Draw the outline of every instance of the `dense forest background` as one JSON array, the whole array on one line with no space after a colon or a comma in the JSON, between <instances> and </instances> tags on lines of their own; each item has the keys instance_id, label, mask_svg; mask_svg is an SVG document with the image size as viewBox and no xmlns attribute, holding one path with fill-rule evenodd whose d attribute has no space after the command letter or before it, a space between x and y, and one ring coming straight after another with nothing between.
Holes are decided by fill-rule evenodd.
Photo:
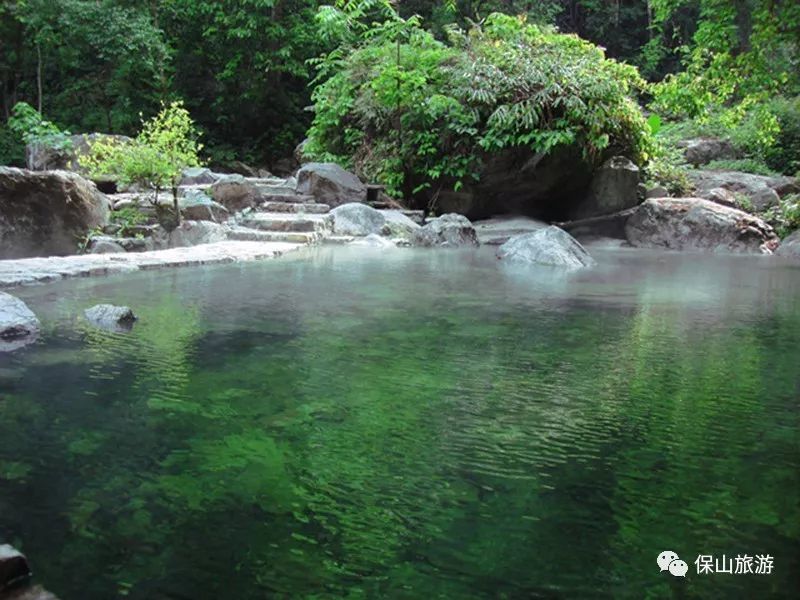
<instances>
[{"instance_id":1,"label":"dense forest background","mask_svg":"<svg viewBox=\"0 0 800 600\"><path fill-rule=\"evenodd\" d=\"M204 135L206 148L213 163L237 158L262 166L287 156L304 136L314 116L309 109L315 74L314 58L331 52L342 40L331 34L319 17L326 13L317 0L5 0L0 7L0 163L21 163L21 143L4 125L18 101L27 102L56 124L74 133L94 131L130 134L164 102L182 98ZM668 116L692 118L719 107L741 106L739 122L756 107L779 95L789 98L798 91L800 20L800 4L794 0L399 0L392 5L401 17L421 16L422 26L443 40L449 26L477 23L494 11L527 16L528 22L554 26L564 33L574 33L606 49L607 55L635 66L648 82L661 82L660 112ZM337 1L335 10L369 22L371 11L379 16L381 1ZM758 134L776 120L775 110L756 117ZM640 99L644 105L654 99L646 91Z\"/></svg>"}]
</instances>

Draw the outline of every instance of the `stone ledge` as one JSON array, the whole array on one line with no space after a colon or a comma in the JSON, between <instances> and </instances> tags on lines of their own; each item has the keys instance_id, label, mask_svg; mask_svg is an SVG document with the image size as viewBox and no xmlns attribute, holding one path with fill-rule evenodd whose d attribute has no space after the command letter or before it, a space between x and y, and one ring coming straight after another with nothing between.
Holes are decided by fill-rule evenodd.
<instances>
[{"instance_id":1,"label":"stone ledge","mask_svg":"<svg viewBox=\"0 0 800 600\"><path fill-rule=\"evenodd\" d=\"M216 243L146 252L121 254L78 255L62 257L32 258L0 261L0 288L8 288L23 285L39 284L66 278L107 275L159 268L207 265L270 259L305 246L305 244L277 242L223 241Z\"/></svg>"}]
</instances>

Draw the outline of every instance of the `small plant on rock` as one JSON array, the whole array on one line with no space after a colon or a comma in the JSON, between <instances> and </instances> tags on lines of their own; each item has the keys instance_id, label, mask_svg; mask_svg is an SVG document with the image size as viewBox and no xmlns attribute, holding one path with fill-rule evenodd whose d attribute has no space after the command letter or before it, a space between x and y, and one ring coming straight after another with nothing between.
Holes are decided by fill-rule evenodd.
<instances>
[{"instance_id":1,"label":"small plant on rock","mask_svg":"<svg viewBox=\"0 0 800 600\"><path fill-rule=\"evenodd\" d=\"M120 143L112 139L101 139L92 144L90 152L79 161L91 174L110 174L124 184L138 184L153 190L152 204L160 208L158 197L161 190L171 190L173 202L173 214L168 219L163 210L159 210L158 214L164 217L162 224L169 229L180 224L180 212L178 202L178 187L184 168L200 166L199 153L203 146L198 142L199 134L191 117L182 102L174 102L166 106L153 118L143 123L141 130L132 143Z\"/></svg>"}]
</instances>

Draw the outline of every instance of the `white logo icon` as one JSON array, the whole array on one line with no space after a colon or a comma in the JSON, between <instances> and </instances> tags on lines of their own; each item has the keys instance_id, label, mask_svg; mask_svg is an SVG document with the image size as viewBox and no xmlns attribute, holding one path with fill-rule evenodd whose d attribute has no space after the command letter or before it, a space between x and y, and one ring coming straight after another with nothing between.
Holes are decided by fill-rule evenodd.
<instances>
[{"instance_id":1,"label":"white logo icon","mask_svg":"<svg viewBox=\"0 0 800 600\"><path fill-rule=\"evenodd\" d=\"M668 570L673 576L680 577L684 577L688 570L688 566L686 562L680 559L676 553L671 551L664 551L658 555L657 562L662 572Z\"/></svg>"}]
</instances>

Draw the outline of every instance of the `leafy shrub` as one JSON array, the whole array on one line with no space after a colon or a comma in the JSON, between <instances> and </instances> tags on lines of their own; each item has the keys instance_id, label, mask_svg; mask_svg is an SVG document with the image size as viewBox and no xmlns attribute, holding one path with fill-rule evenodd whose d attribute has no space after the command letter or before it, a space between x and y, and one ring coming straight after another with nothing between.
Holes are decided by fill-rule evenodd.
<instances>
[{"instance_id":1,"label":"leafy shrub","mask_svg":"<svg viewBox=\"0 0 800 600\"><path fill-rule=\"evenodd\" d=\"M38 111L25 102L18 102L12 110L12 114L8 121L8 128L25 144L33 144L63 152L67 152L72 149L72 143L69 132L62 130L52 122L45 120Z\"/></svg>"},{"instance_id":2,"label":"leafy shrub","mask_svg":"<svg viewBox=\"0 0 800 600\"><path fill-rule=\"evenodd\" d=\"M155 191L153 204L158 205L158 195L161 190L170 189L173 197L173 216L175 224L180 223L180 212L178 206L177 188L184 168L200 165L198 154L202 147L197 141L199 135L189 114L181 102L174 102L165 107L152 119L143 123L141 131L131 143L121 143L113 139L100 139L92 144L89 153L80 157L80 163L94 175L111 175L123 184L140 184Z\"/></svg>"},{"instance_id":3,"label":"leafy shrub","mask_svg":"<svg viewBox=\"0 0 800 600\"><path fill-rule=\"evenodd\" d=\"M688 175L688 167L683 158L682 151L675 147L658 143L653 157L646 165L644 171L644 179L647 184L663 186L673 196L686 196L693 188L693 184Z\"/></svg>"},{"instance_id":4,"label":"leafy shrub","mask_svg":"<svg viewBox=\"0 0 800 600\"><path fill-rule=\"evenodd\" d=\"M800 173L800 95L791 98L779 97L769 102L768 107L776 119L779 126L779 133L777 133L775 143L765 151L764 156L767 165L776 171L788 174Z\"/></svg>"},{"instance_id":5,"label":"leafy shrub","mask_svg":"<svg viewBox=\"0 0 800 600\"><path fill-rule=\"evenodd\" d=\"M322 83L314 90L315 114L306 150L309 155L355 167L363 176L385 183L391 193L407 196L429 188L454 187L478 179L482 154L518 147L546 155L561 146L576 145L587 161L598 161L607 153L624 153L643 163L652 151L651 132L631 94L645 86L635 68L606 59L601 49L575 36L559 34L527 23L524 19L494 13L467 32L453 28L447 45L420 28L418 20L392 20L373 28L359 44L342 46L323 59L318 66Z\"/></svg>"},{"instance_id":6,"label":"leafy shrub","mask_svg":"<svg viewBox=\"0 0 800 600\"><path fill-rule=\"evenodd\" d=\"M147 216L136 206L129 206L111 212L111 222L119 227L119 235L126 237L130 236L134 232L136 227L147 221Z\"/></svg>"},{"instance_id":7,"label":"leafy shrub","mask_svg":"<svg viewBox=\"0 0 800 600\"><path fill-rule=\"evenodd\" d=\"M738 171L760 175L771 176L779 175L774 171L762 160L755 158L744 158L742 159L721 159L712 161L703 167L704 169L734 171Z\"/></svg>"},{"instance_id":8,"label":"leafy shrub","mask_svg":"<svg viewBox=\"0 0 800 600\"><path fill-rule=\"evenodd\" d=\"M791 194L782 198L778 206L770 209L766 212L764 216L776 230L779 236L782 238L787 236L794 231L800 228L800 194Z\"/></svg>"}]
</instances>

